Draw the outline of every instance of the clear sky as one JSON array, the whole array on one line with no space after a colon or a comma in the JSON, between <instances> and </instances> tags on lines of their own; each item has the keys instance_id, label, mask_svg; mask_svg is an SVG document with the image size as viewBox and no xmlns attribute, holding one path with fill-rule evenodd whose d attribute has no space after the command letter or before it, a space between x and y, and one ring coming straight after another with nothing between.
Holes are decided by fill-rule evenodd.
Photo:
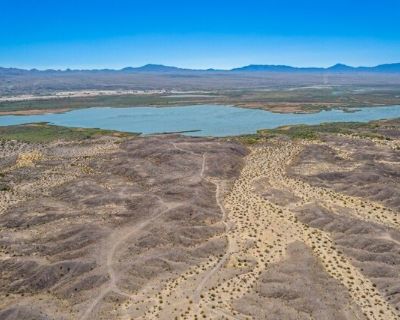
<instances>
[{"instance_id":1,"label":"clear sky","mask_svg":"<svg viewBox=\"0 0 400 320\"><path fill-rule=\"evenodd\" d=\"M116 68L154 63L194 68L228 68L250 64L285 64L297 66L327 66L340 62L356 66L400 62L400 0L283 0L261 1L253 0L231 1L219 0L130 0L80 0L0 0L0 66L31 68Z\"/></svg>"}]
</instances>

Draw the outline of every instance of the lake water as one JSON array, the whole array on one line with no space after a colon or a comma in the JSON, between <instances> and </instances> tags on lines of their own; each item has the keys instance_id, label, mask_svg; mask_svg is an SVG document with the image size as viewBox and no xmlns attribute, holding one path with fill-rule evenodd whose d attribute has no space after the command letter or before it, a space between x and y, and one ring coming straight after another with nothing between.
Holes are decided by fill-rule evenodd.
<instances>
[{"instance_id":1,"label":"lake water","mask_svg":"<svg viewBox=\"0 0 400 320\"><path fill-rule=\"evenodd\" d=\"M274 113L262 110L240 108L231 106L211 105L195 105L197 106L173 107L141 107L119 108L108 107L79 109L63 113L21 116L0 116L0 126L39 122L48 122L56 125L72 127L99 128L147 134L174 132L186 132L185 134L193 136L226 136L255 133L258 129L273 128L284 125L303 124L317 124L325 122L338 122L359 121L364 122L381 119L390 119L400 117L400 106L370 107L360 108L353 112L345 112L337 109L310 114L297 114L293 113L285 114Z\"/></svg>"}]
</instances>

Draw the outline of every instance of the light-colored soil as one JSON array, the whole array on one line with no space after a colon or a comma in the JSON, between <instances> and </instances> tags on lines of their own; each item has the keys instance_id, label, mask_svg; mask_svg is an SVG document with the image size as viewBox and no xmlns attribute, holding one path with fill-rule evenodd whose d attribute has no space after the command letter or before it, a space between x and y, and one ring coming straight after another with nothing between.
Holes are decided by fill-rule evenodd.
<instances>
[{"instance_id":1,"label":"light-colored soil","mask_svg":"<svg viewBox=\"0 0 400 320\"><path fill-rule=\"evenodd\" d=\"M120 140L116 138L94 143L27 146L23 145L8 147L2 169L5 180L14 182L12 192L1 191L1 239L2 296L0 318L8 319L140 319L308 319L335 320L370 319L376 320L399 319L400 295L400 235L397 204L396 169L400 160L396 145L339 136L311 142L276 139L246 150L236 143L207 139L167 136ZM394 185L390 194L384 188L384 182ZM370 187L385 191L377 198ZM353 184L345 188L347 176L352 178ZM382 178L364 182L376 175Z\"/></svg>"},{"instance_id":2,"label":"light-colored soil","mask_svg":"<svg viewBox=\"0 0 400 320\"><path fill-rule=\"evenodd\" d=\"M95 97L100 96L107 96L130 95L136 95L157 94L161 94L167 92L164 90L78 90L76 91L61 91L46 95L30 95L30 94L11 96L4 96L0 97L0 102L15 102L22 101L43 100L47 100L65 98Z\"/></svg>"}]
</instances>

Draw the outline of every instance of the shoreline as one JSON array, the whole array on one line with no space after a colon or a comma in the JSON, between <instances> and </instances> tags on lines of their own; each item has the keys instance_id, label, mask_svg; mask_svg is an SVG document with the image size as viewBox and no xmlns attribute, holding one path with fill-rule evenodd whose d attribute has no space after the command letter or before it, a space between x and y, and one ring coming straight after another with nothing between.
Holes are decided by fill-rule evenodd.
<instances>
[{"instance_id":1,"label":"shoreline","mask_svg":"<svg viewBox=\"0 0 400 320\"><path fill-rule=\"evenodd\" d=\"M291 106L286 104L281 106L279 104L271 105L259 105L240 103L230 103L211 101L208 104L205 100L204 102L181 102L162 104L130 105L132 106L121 105L107 106L89 106L75 107L49 108L37 109L37 108L22 110L11 110L1 111L1 101L0 104L0 116L21 116L32 115L55 114L64 113L75 110L95 108L133 108L142 107L157 108L180 107L185 107L206 105L227 106L238 108L260 110L266 111L277 114L312 114L335 109L350 113L358 111L363 108L396 106L396 104L382 104L360 105L354 105L354 106L334 104L326 105L322 105L318 104L321 108L307 109L302 105L298 104Z\"/></svg>"},{"instance_id":2,"label":"shoreline","mask_svg":"<svg viewBox=\"0 0 400 320\"><path fill-rule=\"evenodd\" d=\"M22 130L29 128L40 130L45 129L55 130L58 135L61 134L60 129L68 132L75 132L84 133L86 132L104 135L122 135L146 137L175 135L191 137L213 138L225 140L238 140L247 145L251 145L259 142L268 137L272 137L282 135L292 138L299 138L309 140L314 140L322 133L329 133L354 134L354 129L367 128L372 129L377 125L392 123L397 127L400 121L400 116L390 118L384 118L365 121L342 121L322 122L318 124L295 124L281 125L271 128L263 128L251 133L243 133L223 136L213 135L191 135L187 133L201 132L203 129L193 129L180 131L162 132L147 133L109 129L104 129L96 127L80 127L61 125L41 121L18 124L4 125L0 125L0 139L6 138L8 130L17 134ZM385 139L381 134L369 134L369 138L375 138L380 140Z\"/></svg>"}]
</instances>

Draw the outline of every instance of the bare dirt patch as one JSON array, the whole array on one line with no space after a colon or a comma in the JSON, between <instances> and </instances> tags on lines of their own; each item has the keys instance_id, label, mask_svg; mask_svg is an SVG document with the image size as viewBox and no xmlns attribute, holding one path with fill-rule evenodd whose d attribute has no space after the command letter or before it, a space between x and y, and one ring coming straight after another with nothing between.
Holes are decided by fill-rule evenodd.
<instances>
[{"instance_id":1,"label":"bare dirt patch","mask_svg":"<svg viewBox=\"0 0 400 320\"><path fill-rule=\"evenodd\" d=\"M54 142L43 144L12 142L2 143L0 221L1 319L288 319L361 319L382 320L399 318L400 298L400 237L398 168L400 160L396 129L391 130L391 141L337 134L323 134L321 140L310 140L282 138L265 139L248 149L235 142L217 139L191 138L175 135L135 138L106 137L75 142Z\"/></svg>"}]
</instances>

